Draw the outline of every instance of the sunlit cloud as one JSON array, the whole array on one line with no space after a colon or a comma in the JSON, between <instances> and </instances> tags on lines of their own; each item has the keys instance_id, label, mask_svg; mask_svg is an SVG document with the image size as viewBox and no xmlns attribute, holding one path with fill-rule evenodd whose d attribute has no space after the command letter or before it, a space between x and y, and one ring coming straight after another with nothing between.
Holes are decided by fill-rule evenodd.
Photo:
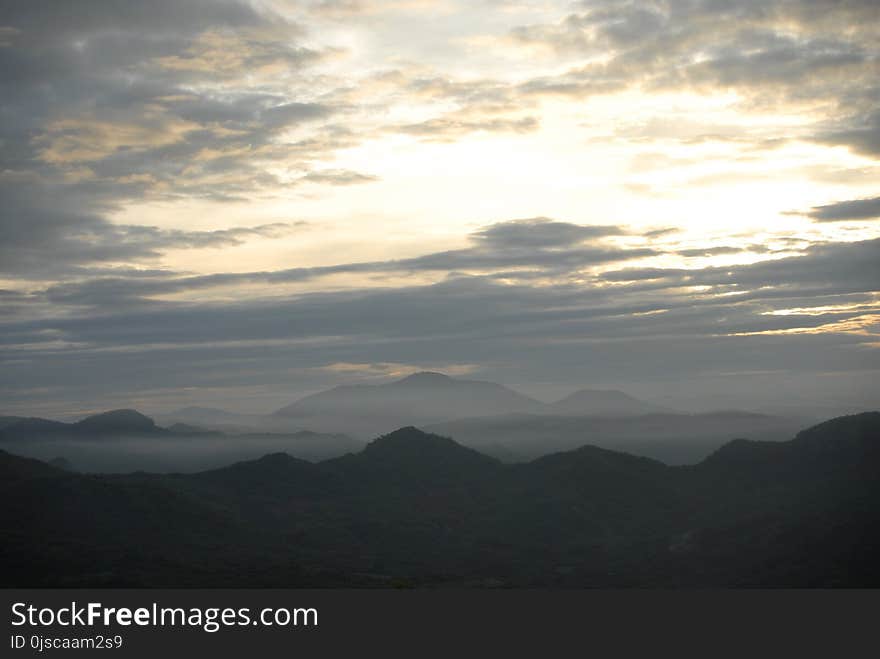
<instances>
[{"instance_id":1,"label":"sunlit cloud","mask_svg":"<svg viewBox=\"0 0 880 659\"><path fill-rule=\"evenodd\" d=\"M64 4L32 0L0 8L0 199L0 317L5 390L24 406L72 396L71 363L95 373L95 392L163 400L160 372L180 391L265 391L268 382L311 391L315 384L394 377L421 369L561 383L614 377L687 379L711 371L856 371L877 367L876 330L880 223L876 181L880 168L880 7L876 2L746 1L582 2L423 0L261 0L124 2L112 13L98 0Z\"/></svg>"}]
</instances>

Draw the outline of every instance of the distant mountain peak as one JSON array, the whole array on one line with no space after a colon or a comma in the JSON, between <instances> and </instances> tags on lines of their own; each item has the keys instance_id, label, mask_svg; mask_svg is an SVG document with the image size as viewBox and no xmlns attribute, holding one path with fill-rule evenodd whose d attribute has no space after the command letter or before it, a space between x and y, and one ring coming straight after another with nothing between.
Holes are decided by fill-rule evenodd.
<instances>
[{"instance_id":1,"label":"distant mountain peak","mask_svg":"<svg viewBox=\"0 0 880 659\"><path fill-rule=\"evenodd\" d=\"M396 381L395 384L444 384L455 381L449 376L439 372L427 371L420 371L412 374Z\"/></svg>"},{"instance_id":2,"label":"distant mountain peak","mask_svg":"<svg viewBox=\"0 0 880 659\"><path fill-rule=\"evenodd\" d=\"M86 417L74 424L76 428L93 432L156 432L158 428L152 419L133 409L118 409Z\"/></svg>"},{"instance_id":3,"label":"distant mountain peak","mask_svg":"<svg viewBox=\"0 0 880 659\"><path fill-rule=\"evenodd\" d=\"M611 389L592 389L587 388L576 391L553 404L559 412L578 415L638 415L662 411L660 408L640 400L622 391Z\"/></svg>"},{"instance_id":4,"label":"distant mountain peak","mask_svg":"<svg viewBox=\"0 0 880 659\"><path fill-rule=\"evenodd\" d=\"M546 409L546 405L499 384L485 381L452 378L441 373L427 371L411 374L403 379L381 384L363 384L337 387L307 396L275 412L276 415L299 419L298 423L303 427L324 432L340 432L365 438L387 433L395 428L418 426L457 418L515 413L541 413Z\"/></svg>"}]
</instances>

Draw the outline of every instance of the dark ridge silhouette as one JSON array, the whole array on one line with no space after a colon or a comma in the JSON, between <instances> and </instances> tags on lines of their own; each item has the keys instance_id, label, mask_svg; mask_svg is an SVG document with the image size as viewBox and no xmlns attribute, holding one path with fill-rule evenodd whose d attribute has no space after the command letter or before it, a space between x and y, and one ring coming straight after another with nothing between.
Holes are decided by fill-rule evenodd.
<instances>
[{"instance_id":1,"label":"dark ridge silhouette","mask_svg":"<svg viewBox=\"0 0 880 659\"><path fill-rule=\"evenodd\" d=\"M90 416L73 424L73 428L78 432L95 435L114 434L118 435L127 434L144 434L159 433L163 431L152 419L132 409L119 409Z\"/></svg>"},{"instance_id":2,"label":"dark ridge silhouette","mask_svg":"<svg viewBox=\"0 0 880 659\"><path fill-rule=\"evenodd\" d=\"M876 459L879 446L877 440L877 429L880 424L880 412L869 412L860 414L840 417L821 423L799 433L793 441L799 448L808 446L822 455L839 455L844 453L868 459Z\"/></svg>"},{"instance_id":3,"label":"dark ridge silhouette","mask_svg":"<svg viewBox=\"0 0 880 659\"><path fill-rule=\"evenodd\" d=\"M409 427L379 437L360 452L314 464L279 453L198 474L101 476L75 474L0 451L0 542L4 586L100 585L301 586L372 586L403 582L421 586L492 583L515 587L880 586L880 570L873 552L880 541L880 413L868 413L820 423L785 442L732 441L695 466L671 467L657 461L591 446L507 466L446 438Z\"/></svg>"},{"instance_id":4,"label":"dark ridge silhouette","mask_svg":"<svg viewBox=\"0 0 880 659\"><path fill-rule=\"evenodd\" d=\"M59 469L67 471L73 471L73 467L70 461L63 457L59 456L48 461L48 464Z\"/></svg>"},{"instance_id":5,"label":"dark ridge silhouette","mask_svg":"<svg viewBox=\"0 0 880 659\"><path fill-rule=\"evenodd\" d=\"M421 467L428 465L432 467L448 466L460 469L467 469L472 466L479 468L496 464L495 460L472 449L462 446L450 438L424 432L410 425L380 437L369 443L360 454L363 459L394 463L404 467L409 465Z\"/></svg>"},{"instance_id":6,"label":"dark ridge silhouette","mask_svg":"<svg viewBox=\"0 0 880 659\"><path fill-rule=\"evenodd\" d=\"M8 427L18 423L24 420L24 417L16 416L0 416L0 431Z\"/></svg>"},{"instance_id":7,"label":"dark ridge silhouette","mask_svg":"<svg viewBox=\"0 0 880 659\"><path fill-rule=\"evenodd\" d=\"M59 472L58 468L49 465L42 461L14 456L4 451L0 450L0 480L6 483L15 482L40 477L51 477L56 476Z\"/></svg>"},{"instance_id":8,"label":"dark ridge silhouette","mask_svg":"<svg viewBox=\"0 0 880 659\"><path fill-rule=\"evenodd\" d=\"M92 415L74 423L67 423L37 418L25 418L0 428L0 440L7 439L29 438L43 436L103 437L110 435L118 436L127 435L144 435L165 433L164 429L158 427L152 419L134 410L128 409L120 409Z\"/></svg>"},{"instance_id":9,"label":"dark ridge silhouette","mask_svg":"<svg viewBox=\"0 0 880 659\"><path fill-rule=\"evenodd\" d=\"M345 474L348 479L353 477L378 488L401 485L421 490L446 487L479 480L484 477L493 474L500 465L495 459L461 445L449 438L424 432L414 427L405 427L371 441L360 453L341 457L323 464Z\"/></svg>"},{"instance_id":10,"label":"dark ridge silhouette","mask_svg":"<svg viewBox=\"0 0 880 659\"><path fill-rule=\"evenodd\" d=\"M575 416L519 414L461 419L426 426L426 430L450 436L468 446L491 454L505 461L511 461L508 455L518 456L518 460L527 460L551 453L569 450L588 444L650 457L672 464L687 464L697 462L725 443L737 437L748 436L755 439L780 440L789 438L803 425L795 420L745 412L713 412L702 414L656 413L639 415Z\"/></svg>"}]
</instances>

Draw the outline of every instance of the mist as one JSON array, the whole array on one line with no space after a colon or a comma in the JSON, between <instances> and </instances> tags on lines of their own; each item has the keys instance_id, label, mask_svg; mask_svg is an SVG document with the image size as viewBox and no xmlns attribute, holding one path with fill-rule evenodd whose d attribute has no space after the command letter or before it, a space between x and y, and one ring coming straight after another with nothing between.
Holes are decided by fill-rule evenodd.
<instances>
[{"instance_id":1,"label":"mist","mask_svg":"<svg viewBox=\"0 0 880 659\"><path fill-rule=\"evenodd\" d=\"M237 462L256 459L267 454L282 453L313 462L343 455L361 449L360 443L343 436L302 433L298 435L260 435L244 436L222 435L200 436L121 436L109 441L105 439L34 439L4 442L0 448L14 454L46 461L54 461L73 471L89 473L127 473L139 471L157 473L191 473L222 467Z\"/></svg>"}]
</instances>

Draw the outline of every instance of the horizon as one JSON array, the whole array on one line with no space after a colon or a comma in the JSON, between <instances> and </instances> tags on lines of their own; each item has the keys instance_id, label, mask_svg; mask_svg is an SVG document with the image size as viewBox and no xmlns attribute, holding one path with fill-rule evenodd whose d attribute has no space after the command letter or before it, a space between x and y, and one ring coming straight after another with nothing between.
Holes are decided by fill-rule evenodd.
<instances>
[{"instance_id":1,"label":"horizon","mask_svg":"<svg viewBox=\"0 0 880 659\"><path fill-rule=\"evenodd\" d=\"M568 391L560 396L549 398L530 395L510 386L486 380L453 376L437 371L416 371L405 375L377 382L373 380L367 382L341 383L331 387L305 393L289 401L283 406L269 409L244 411L205 405L187 405L156 410L131 407L97 408L56 416L36 417L68 423L115 412L134 411L155 421L155 417L172 417L177 413L191 411L215 411L243 416L272 416L286 408L314 395L350 387L377 387L409 381L414 377L429 376L465 383L477 383L497 385L549 407L547 414L551 414L553 406L579 393L610 394L619 394L638 403L656 404L650 399L642 399L620 389L584 387ZM785 416L785 414L768 408L753 409L736 407L678 408L656 405L656 410L642 413L641 415L704 415L728 413L764 414L774 416ZM818 422L836 417L880 411L880 404L876 408L842 407L835 413L820 410L807 415L806 408L795 408L788 416ZM0 410L0 416L15 417L25 417L29 415L7 414L5 410Z\"/></svg>"}]
</instances>

